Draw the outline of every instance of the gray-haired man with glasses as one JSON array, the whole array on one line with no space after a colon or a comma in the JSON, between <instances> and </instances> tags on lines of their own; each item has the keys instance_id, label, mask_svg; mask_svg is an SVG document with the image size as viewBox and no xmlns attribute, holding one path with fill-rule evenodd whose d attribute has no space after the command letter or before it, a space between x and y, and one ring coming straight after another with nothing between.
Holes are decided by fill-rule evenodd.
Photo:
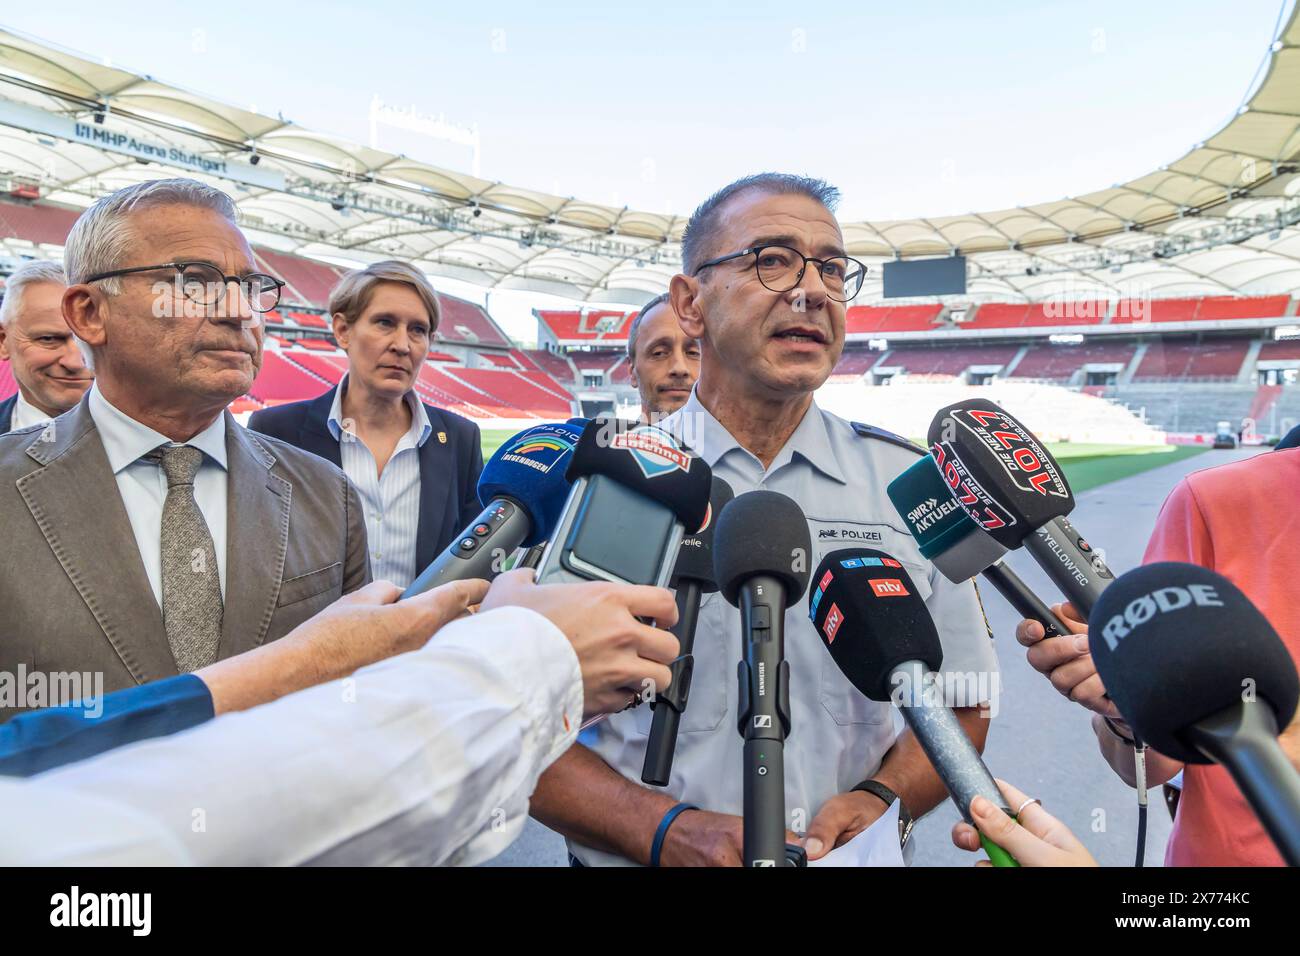
<instances>
[{"instance_id":1,"label":"gray-haired man with glasses","mask_svg":"<svg viewBox=\"0 0 1300 956\"><path fill-rule=\"evenodd\" d=\"M980 709L996 692L996 659L973 584L952 585L925 560L885 494L886 484L917 460L919 450L895 435L840 419L818 408L812 394L826 381L844 349L846 304L860 291L866 269L849 255L833 211L839 191L819 180L770 172L733 182L700 205L687 226L683 242L683 272L671 280L670 298L684 334L701 342L701 374L686 405L658 423L690 445L739 495L760 488L781 492L798 502L809 522L813 554L800 556L810 571L837 549L864 547L883 552L904 568L935 619L943 645L943 685L959 719L977 746L983 746L991 712ZM534 796L532 814L569 838L569 853L581 865L740 865L742 857L742 760L736 668L741 656L739 612L713 593L700 604L689 703L681 720L672 777L664 790L642 786L640 778L652 714L644 706L613 716L547 770ZM788 840L800 840L813 861L862 832L898 803L899 836L904 840L912 822L944 800L945 789L914 736L896 731L889 704L868 700L841 673L811 625L803 599L788 609L785 621L791 731L784 753Z\"/></svg>"},{"instance_id":2,"label":"gray-haired man with glasses","mask_svg":"<svg viewBox=\"0 0 1300 956\"><path fill-rule=\"evenodd\" d=\"M259 272L228 195L194 180L172 179L139 183L102 198L81 214L66 242L63 316L96 371L96 383L77 406L47 424L0 436L0 523L7 537L0 564L0 672L97 673L106 692L197 669L282 636L325 606L369 580L364 520L356 492L336 466L277 440L245 431L224 409L249 390L262 363L263 313L277 306L282 281ZM62 700L0 697L0 719Z\"/></svg>"}]
</instances>

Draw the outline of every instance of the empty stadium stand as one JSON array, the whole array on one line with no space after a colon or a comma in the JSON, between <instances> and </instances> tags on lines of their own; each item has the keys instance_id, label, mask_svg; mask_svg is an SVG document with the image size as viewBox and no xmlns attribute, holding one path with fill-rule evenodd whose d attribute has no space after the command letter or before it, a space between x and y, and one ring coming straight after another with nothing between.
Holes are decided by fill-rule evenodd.
<instances>
[{"instance_id":1,"label":"empty stadium stand","mask_svg":"<svg viewBox=\"0 0 1300 956\"><path fill-rule=\"evenodd\" d=\"M1215 381L1232 382L1238 378L1250 344L1248 339L1214 339L1199 343L1165 339L1150 345L1133 377L1133 383L1161 381L1211 382Z\"/></svg>"},{"instance_id":2,"label":"empty stadium stand","mask_svg":"<svg viewBox=\"0 0 1300 956\"><path fill-rule=\"evenodd\" d=\"M993 345L941 348L898 348L889 350L879 367L898 367L908 374L917 375L959 375L972 365L1007 365L1019 350L1018 346Z\"/></svg>"},{"instance_id":3,"label":"empty stadium stand","mask_svg":"<svg viewBox=\"0 0 1300 956\"><path fill-rule=\"evenodd\" d=\"M896 306L852 306L846 312L846 333L851 334L862 334L873 335L891 332L916 331L927 331L935 328L935 322L942 310L942 305L936 304Z\"/></svg>"},{"instance_id":4,"label":"empty stadium stand","mask_svg":"<svg viewBox=\"0 0 1300 956\"><path fill-rule=\"evenodd\" d=\"M613 311L535 310L536 316L549 332L554 341L561 344L570 343L609 342L613 344L625 343L630 323L637 313Z\"/></svg>"},{"instance_id":5,"label":"empty stadium stand","mask_svg":"<svg viewBox=\"0 0 1300 956\"><path fill-rule=\"evenodd\" d=\"M545 350L514 350L516 357L522 357L521 365L527 368L528 362L539 371L544 371L557 381L563 383L574 383L577 379L575 369L567 358Z\"/></svg>"},{"instance_id":6,"label":"empty stadium stand","mask_svg":"<svg viewBox=\"0 0 1300 956\"><path fill-rule=\"evenodd\" d=\"M1063 345L1040 345L1030 346L1010 374L1012 378L1054 381L1067 381L1080 369L1089 364L1114 363L1126 365L1131 361L1135 353L1136 346L1132 344L1101 343L1099 344L1071 346Z\"/></svg>"},{"instance_id":7,"label":"empty stadium stand","mask_svg":"<svg viewBox=\"0 0 1300 956\"><path fill-rule=\"evenodd\" d=\"M856 378L867 372L881 357L882 352L858 348L846 348L842 354L832 373L831 381L848 380Z\"/></svg>"}]
</instances>

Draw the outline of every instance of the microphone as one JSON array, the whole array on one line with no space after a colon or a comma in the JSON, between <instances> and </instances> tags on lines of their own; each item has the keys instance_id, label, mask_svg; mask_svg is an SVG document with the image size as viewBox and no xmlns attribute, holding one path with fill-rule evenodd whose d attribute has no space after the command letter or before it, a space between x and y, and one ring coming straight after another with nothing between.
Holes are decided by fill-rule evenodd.
<instances>
[{"instance_id":1,"label":"microphone","mask_svg":"<svg viewBox=\"0 0 1300 956\"><path fill-rule=\"evenodd\" d=\"M969 809L972 798L979 794L1014 816L975 747L944 700L943 688L933 674L942 663L942 647L932 618L903 565L884 552L856 547L832 552L825 557L813 575L814 589L809 596L809 616L838 668L860 693L873 700L895 704L943 781L964 821L973 824ZM995 866L1017 866L1013 858L981 834L981 841Z\"/></svg>"},{"instance_id":2,"label":"microphone","mask_svg":"<svg viewBox=\"0 0 1300 956\"><path fill-rule=\"evenodd\" d=\"M625 583L667 586L680 549L684 529L701 527L709 505L711 472L707 464L670 433L658 427L613 419L592 419L581 432L565 475L572 485L536 574L539 583L603 580Z\"/></svg>"},{"instance_id":3,"label":"microphone","mask_svg":"<svg viewBox=\"0 0 1300 956\"><path fill-rule=\"evenodd\" d=\"M1102 596L1095 610L1090 646L1097 670L1118 708L1135 732L1161 753L1190 764L1224 764L1289 866L1300 866L1300 777L1276 741L1280 729L1290 723L1300 698L1300 681L1289 652L1263 614L1226 578L1191 563L1161 562L1140 567L1121 576Z\"/></svg>"},{"instance_id":4,"label":"microphone","mask_svg":"<svg viewBox=\"0 0 1300 956\"><path fill-rule=\"evenodd\" d=\"M686 707L693 671L693 646L702 594L718 591L713 569L713 536L717 518L735 495L728 483L714 474L708 509L703 524L695 534L683 539L670 585L676 589L678 620L672 632L679 640L680 656L671 666L672 680L667 690L658 693L652 705L654 711L643 765L642 782L655 786L665 787L670 780L680 719Z\"/></svg>"},{"instance_id":5,"label":"microphone","mask_svg":"<svg viewBox=\"0 0 1300 956\"><path fill-rule=\"evenodd\" d=\"M1105 562L1065 517L1074 509L1073 493L1054 458L1018 420L991 401L975 398L941 408L931 423L928 437L933 458L952 493L970 517L1000 545L1011 550L1023 545L1085 618L1089 616L1101 593L1115 578Z\"/></svg>"},{"instance_id":6,"label":"microphone","mask_svg":"<svg viewBox=\"0 0 1300 956\"><path fill-rule=\"evenodd\" d=\"M714 575L718 588L730 605L740 608L743 656L738 668L739 687L738 730L744 740L743 815L743 857L745 866L787 865L783 751L785 738L790 733L789 670L784 655L783 625L786 608L801 598L808 584L807 560L812 548L806 516L792 499L773 491L754 491L735 497L720 513L714 540ZM797 866L802 853L791 860Z\"/></svg>"},{"instance_id":7,"label":"microphone","mask_svg":"<svg viewBox=\"0 0 1300 956\"><path fill-rule=\"evenodd\" d=\"M1002 559L1007 550L974 522L952 495L932 457L926 453L888 485L887 494L918 544L921 555L931 562L949 580L959 584L980 572L1023 618L1038 621L1044 628L1046 637L1070 634L1069 629Z\"/></svg>"},{"instance_id":8,"label":"microphone","mask_svg":"<svg viewBox=\"0 0 1300 956\"><path fill-rule=\"evenodd\" d=\"M478 496L485 509L408 587L400 597L407 598L454 580L493 579L501 570L504 559L522 545L529 548L547 539L569 492L566 470L581 433L581 426L572 422L541 424L522 431L501 445L485 465L478 481Z\"/></svg>"}]
</instances>

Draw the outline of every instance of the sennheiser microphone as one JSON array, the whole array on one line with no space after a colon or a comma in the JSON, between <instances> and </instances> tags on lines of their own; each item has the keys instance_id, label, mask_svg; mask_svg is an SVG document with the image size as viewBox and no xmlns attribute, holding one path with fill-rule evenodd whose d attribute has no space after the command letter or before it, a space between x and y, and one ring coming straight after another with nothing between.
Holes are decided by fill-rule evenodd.
<instances>
[{"instance_id":1,"label":"sennheiser microphone","mask_svg":"<svg viewBox=\"0 0 1300 956\"><path fill-rule=\"evenodd\" d=\"M718 591L713 568L713 537L717 517L735 495L728 483L714 474L708 510L703 524L697 532L683 539L670 585L675 588L678 620L671 632L679 639L680 657L671 665L672 679L668 688L657 695L653 704L654 711L643 766L642 781L653 786L667 786L670 779L681 716L686 708L693 671L693 646L702 594Z\"/></svg>"},{"instance_id":2,"label":"sennheiser microphone","mask_svg":"<svg viewBox=\"0 0 1300 956\"><path fill-rule=\"evenodd\" d=\"M739 665L739 731L744 740L743 815L743 857L745 866L787 865L783 748L790 729L788 662L784 658L784 619L786 609L801 598L808 583L807 561L812 548L807 521L800 507L790 498L773 491L755 491L737 496L720 513L714 539L714 572L717 585L727 602L740 609L743 657Z\"/></svg>"},{"instance_id":3,"label":"sennheiser microphone","mask_svg":"<svg viewBox=\"0 0 1300 956\"><path fill-rule=\"evenodd\" d=\"M974 796L982 796L1013 815L974 745L945 701L943 682L934 677L942 662L942 648L932 617L903 565L885 552L856 548L829 553L814 573L808 614L836 665L860 693L873 700L895 704L942 779L963 819L973 824L969 807ZM1011 856L981 835L981 840L994 865L1017 866Z\"/></svg>"},{"instance_id":4,"label":"sennheiser microphone","mask_svg":"<svg viewBox=\"0 0 1300 956\"><path fill-rule=\"evenodd\" d=\"M1085 619L1114 576L1096 550L1076 531L1066 517L1074 508L1074 497L1055 459L1017 419L991 401L975 398L951 405L937 412L928 432L932 455L950 491L971 518L1001 546L1011 549L1024 546Z\"/></svg>"},{"instance_id":5,"label":"sennheiser microphone","mask_svg":"<svg viewBox=\"0 0 1300 956\"><path fill-rule=\"evenodd\" d=\"M503 570L504 560L520 546L530 547L548 538L571 489L565 474L582 429L573 422L537 425L517 434L499 447L483 468L478 484L478 496L485 509L402 593L403 599L455 580L481 579L490 580Z\"/></svg>"},{"instance_id":6,"label":"sennheiser microphone","mask_svg":"<svg viewBox=\"0 0 1300 956\"><path fill-rule=\"evenodd\" d=\"M573 484L535 575L539 583L605 580L623 583L668 586L685 528L699 528L710 504L711 474L708 465L668 432L656 426L640 425L613 418L590 420L574 448L565 477Z\"/></svg>"},{"instance_id":7,"label":"sennheiser microphone","mask_svg":"<svg viewBox=\"0 0 1300 956\"><path fill-rule=\"evenodd\" d=\"M1278 730L1290 724L1300 697L1300 681L1288 650L1264 615L1227 579L1207 569L1190 564L1163 562L1140 567L1121 576L1103 595L1094 611L1090 632L1090 648L1096 668L1118 709L1133 729L1160 753L1189 764L1224 764L1289 866L1300 866L1300 776L1277 743Z\"/></svg>"},{"instance_id":8,"label":"sennheiser microphone","mask_svg":"<svg viewBox=\"0 0 1300 956\"><path fill-rule=\"evenodd\" d=\"M887 493L917 542L921 555L932 563L948 580L959 583L981 573L1023 618L1038 621L1045 629L1045 638L1069 634L1069 629L1002 559L1007 550L979 527L956 501L931 456L925 453L887 486Z\"/></svg>"}]
</instances>

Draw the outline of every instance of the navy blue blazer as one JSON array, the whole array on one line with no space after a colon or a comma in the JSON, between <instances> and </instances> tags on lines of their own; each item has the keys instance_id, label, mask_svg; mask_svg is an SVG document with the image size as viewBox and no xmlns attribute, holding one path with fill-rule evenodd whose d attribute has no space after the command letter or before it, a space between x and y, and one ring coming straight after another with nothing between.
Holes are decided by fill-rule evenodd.
<instances>
[{"instance_id":1,"label":"navy blue blazer","mask_svg":"<svg viewBox=\"0 0 1300 956\"><path fill-rule=\"evenodd\" d=\"M210 720L214 713L210 692L202 679L188 673L107 694L98 702L103 711L97 715L87 708L68 706L23 712L0 726L0 776L29 776L138 741L168 735Z\"/></svg>"},{"instance_id":2,"label":"navy blue blazer","mask_svg":"<svg viewBox=\"0 0 1300 956\"><path fill-rule=\"evenodd\" d=\"M0 403L0 435L10 431L13 416L18 396L16 392L14 395Z\"/></svg>"},{"instance_id":3,"label":"navy blue blazer","mask_svg":"<svg viewBox=\"0 0 1300 956\"><path fill-rule=\"evenodd\" d=\"M477 497L477 484L483 465L480 429L473 421L426 404L425 409L433 430L419 451L420 469L420 500L416 553L417 574L430 564L482 510ZM251 429L282 440L321 457L341 467L340 446L328 429L328 417L337 390L337 385L315 399L286 404L253 412L248 424Z\"/></svg>"}]
</instances>

